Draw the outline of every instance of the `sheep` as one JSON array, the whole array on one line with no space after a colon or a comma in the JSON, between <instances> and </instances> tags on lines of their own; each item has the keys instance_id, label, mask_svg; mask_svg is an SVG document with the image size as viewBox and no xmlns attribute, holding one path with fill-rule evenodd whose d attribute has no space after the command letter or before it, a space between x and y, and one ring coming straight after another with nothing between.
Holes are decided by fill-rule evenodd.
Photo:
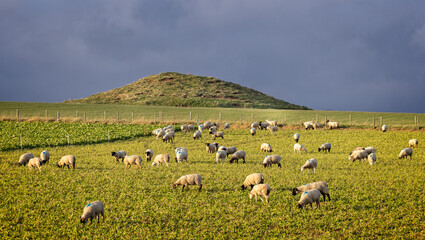
<instances>
[{"instance_id":1,"label":"sheep","mask_svg":"<svg viewBox=\"0 0 425 240\"><path fill-rule=\"evenodd\" d=\"M175 131L173 127L169 126L169 129L168 126L165 130L165 134L172 132L170 133L172 133L176 132Z\"/></svg>"},{"instance_id":2,"label":"sheep","mask_svg":"<svg viewBox=\"0 0 425 240\"><path fill-rule=\"evenodd\" d=\"M137 155L126 155L124 159L124 163L126 167L126 169L131 167L131 165L137 165L137 169L142 169L142 164L141 166L142 161L143 161L141 157Z\"/></svg>"},{"instance_id":3,"label":"sheep","mask_svg":"<svg viewBox=\"0 0 425 240\"><path fill-rule=\"evenodd\" d=\"M295 144L294 145L294 153L298 152L299 153L303 152L307 153L307 149L302 145L297 143Z\"/></svg>"},{"instance_id":4,"label":"sheep","mask_svg":"<svg viewBox=\"0 0 425 240\"><path fill-rule=\"evenodd\" d=\"M115 152L111 152L112 156L115 158L118 163L120 158L121 160L122 158L122 162L123 162L126 155L127 155L125 151L123 150L122 150Z\"/></svg>"},{"instance_id":5,"label":"sheep","mask_svg":"<svg viewBox=\"0 0 425 240\"><path fill-rule=\"evenodd\" d=\"M274 121L268 120L264 120L271 126L277 126L277 121L276 121L272 120Z\"/></svg>"},{"instance_id":6,"label":"sheep","mask_svg":"<svg viewBox=\"0 0 425 240\"><path fill-rule=\"evenodd\" d=\"M409 141L409 147L412 148L413 146L418 147L418 139L412 139L410 140Z\"/></svg>"},{"instance_id":7,"label":"sheep","mask_svg":"<svg viewBox=\"0 0 425 240\"><path fill-rule=\"evenodd\" d=\"M217 151L216 156L216 160L218 164L220 161L224 163L226 159L227 156L226 149L224 146L223 148Z\"/></svg>"},{"instance_id":8,"label":"sheep","mask_svg":"<svg viewBox=\"0 0 425 240\"><path fill-rule=\"evenodd\" d=\"M165 134L162 139L164 143L165 142L171 142L173 143L174 136L174 132L169 132Z\"/></svg>"},{"instance_id":9,"label":"sheep","mask_svg":"<svg viewBox=\"0 0 425 240\"><path fill-rule=\"evenodd\" d=\"M327 124L330 129L339 128L339 122L331 122L328 120Z\"/></svg>"},{"instance_id":10,"label":"sheep","mask_svg":"<svg viewBox=\"0 0 425 240\"><path fill-rule=\"evenodd\" d=\"M43 163L41 158L37 157L33 158L31 158L28 163L28 166L29 168L31 172L33 167L38 167L38 168L41 173L41 167Z\"/></svg>"},{"instance_id":11,"label":"sheep","mask_svg":"<svg viewBox=\"0 0 425 240\"><path fill-rule=\"evenodd\" d=\"M262 143L261 146L260 150L262 151L269 152L273 152L271 145L267 143Z\"/></svg>"},{"instance_id":12,"label":"sheep","mask_svg":"<svg viewBox=\"0 0 425 240\"><path fill-rule=\"evenodd\" d=\"M151 132L151 135L157 135L158 133L159 132L163 129L160 128L158 129L156 129Z\"/></svg>"},{"instance_id":13,"label":"sheep","mask_svg":"<svg viewBox=\"0 0 425 240\"><path fill-rule=\"evenodd\" d=\"M230 127L230 123L225 123L223 127L223 130L231 128Z\"/></svg>"},{"instance_id":14,"label":"sheep","mask_svg":"<svg viewBox=\"0 0 425 240\"><path fill-rule=\"evenodd\" d=\"M202 132L204 130L204 126L201 124L202 125L198 125L198 131Z\"/></svg>"},{"instance_id":15,"label":"sheep","mask_svg":"<svg viewBox=\"0 0 425 240\"><path fill-rule=\"evenodd\" d=\"M194 131L194 129L195 129L193 124L191 124L187 125L188 132L189 131Z\"/></svg>"},{"instance_id":16,"label":"sheep","mask_svg":"<svg viewBox=\"0 0 425 240\"><path fill-rule=\"evenodd\" d=\"M313 127L316 131L318 128L323 128L323 124L319 123L313 123Z\"/></svg>"},{"instance_id":17,"label":"sheep","mask_svg":"<svg viewBox=\"0 0 425 240\"><path fill-rule=\"evenodd\" d=\"M211 134L217 131L216 127L212 126L209 130L210 135Z\"/></svg>"},{"instance_id":18,"label":"sheep","mask_svg":"<svg viewBox=\"0 0 425 240\"><path fill-rule=\"evenodd\" d=\"M187 163L188 156L188 152L187 149L183 147L178 147L180 148L176 148L175 151L176 154L175 161L179 163L183 162L184 159Z\"/></svg>"},{"instance_id":19,"label":"sheep","mask_svg":"<svg viewBox=\"0 0 425 240\"><path fill-rule=\"evenodd\" d=\"M251 128L259 128L259 123L258 122L254 122L251 124Z\"/></svg>"},{"instance_id":20,"label":"sheep","mask_svg":"<svg viewBox=\"0 0 425 240\"><path fill-rule=\"evenodd\" d=\"M306 169L311 169L312 173L315 173L317 167L317 163L318 164L316 159L314 158L310 158L312 159L307 160L305 164L301 167L301 171L304 171Z\"/></svg>"},{"instance_id":21,"label":"sheep","mask_svg":"<svg viewBox=\"0 0 425 240\"><path fill-rule=\"evenodd\" d=\"M279 168L280 166L281 168L281 162L280 164L281 158L281 156L276 154L277 155L272 155L266 156L264 160L263 161L263 165L266 169L267 166L270 166L270 168L272 164L277 164Z\"/></svg>"},{"instance_id":22,"label":"sheep","mask_svg":"<svg viewBox=\"0 0 425 240\"><path fill-rule=\"evenodd\" d=\"M382 125L381 130L383 131L381 132L386 132L388 129L387 125Z\"/></svg>"},{"instance_id":23,"label":"sheep","mask_svg":"<svg viewBox=\"0 0 425 240\"><path fill-rule=\"evenodd\" d=\"M376 153L376 149L373 147L368 147L363 150L366 150L368 154L375 153Z\"/></svg>"},{"instance_id":24,"label":"sheep","mask_svg":"<svg viewBox=\"0 0 425 240\"><path fill-rule=\"evenodd\" d=\"M80 218L80 222L82 223L86 223L89 218L92 224L92 219L97 217L98 223L99 223L100 216L98 215L102 215L103 221L103 223L105 219L104 212L104 205L101 201L97 200L97 201L90 203L89 204L85 206L82 216Z\"/></svg>"},{"instance_id":25,"label":"sheep","mask_svg":"<svg viewBox=\"0 0 425 240\"><path fill-rule=\"evenodd\" d=\"M29 162L30 159L34 158L34 157L33 153L29 152L30 153L26 153L21 155L17 164L20 166L25 165Z\"/></svg>"},{"instance_id":26,"label":"sheep","mask_svg":"<svg viewBox=\"0 0 425 240\"><path fill-rule=\"evenodd\" d=\"M169 167L168 164L170 160L170 156L167 154L161 154L157 155L154 159L152 163L152 166L157 166L161 165L162 167L162 163L165 163L167 167Z\"/></svg>"},{"instance_id":27,"label":"sheep","mask_svg":"<svg viewBox=\"0 0 425 240\"><path fill-rule=\"evenodd\" d=\"M47 150L43 150L40 154L40 159L42 160L42 164L44 164L48 163L50 158L50 154Z\"/></svg>"},{"instance_id":28,"label":"sheep","mask_svg":"<svg viewBox=\"0 0 425 240\"><path fill-rule=\"evenodd\" d=\"M210 122L206 122L203 124L204 128L205 129L209 129L214 125Z\"/></svg>"},{"instance_id":29,"label":"sheep","mask_svg":"<svg viewBox=\"0 0 425 240\"><path fill-rule=\"evenodd\" d=\"M377 157L375 153L372 153L368 155L368 159L367 159L370 165L372 165L376 163L376 161Z\"/></svg>"},{"instance_id":30,"label":"sheep","mask_svg":"<svg viewBox=\"0 0 425 240\"><path fill-rule=\"evenodd\" d=\"M366 160L368 156L368 154L366 150L358 150L356 151L355 151L349 156L348 160L353 160L351 161L355 162L355 160L359 160L359 164L363 158L364 159Z\"/></svg>"},{"instance_id":31,"label":"sheep","mask_svg":"<svg viewBox=\"0 0 425 240\"><path fill-rule=\"evenodd\" d=\"M321 151L327 152L326 151L330 152L331 148L331 144L329 143L324 143L326 144L322 144L318 149L319 153Z\"/></svg>"},{"instance_id":32,"label":"sheep","mask_svg":"<svg viewBox=\"0 0 425 240\"><path fill-rule=\"evenodd\" d=\"M251 128L250 131L250 132L253 137L256 133L256 128Z\"/></svg>"},{"instance_id":33,"label":"sheep","mask_svg":"<svg viewBox=\"0 0 425 240\"><path fill-rule=\"evenodd\" d=\"M268 123L262 123L260 120L259 125L259 129L261 130L268 129L266 128L270 126L270 124Z\"/></svg>"},{"instance_id":34,"label":"sheep","mask_svg":"<svg viewBox=\"0 0 425 240\"><path fill-rule=\"evenodd\" d=\"M358 147L354 149L350 152L350 155L354 153L353 152L361 150L365 150L365 148L363 147Z\"/></svg>"},{"instance_id":35,"label":"sheep","mask_svg":"<svg viewBox=\"0 0 425 240\"><path fill-rule=\"evenodd\" d=\"M147 149L145 153L146 157L146 161L150 161L152 158L154 154L153 150L151 149Z\"/></svg>"},{"instance_id":36,"label":"sheep","mask_svg":"<svg viewBox=\"0 0 425 240\"><path fill-rule=\"evenodd\" d=\"M278 131L278 127L276 126L269 126L268 128L271 133L277 132Z\"/></svg>"},{"instance_id":37,"label":"sheep","mask_svg":"<svg viewBox=\"0 0 425 240\"><path fill-rule=\"evenodd\" d=\"M297 205L300 209L302 209L304 208L306 204L310 204L310 205L313 210L313 202L317 203L316 204L316 209L319 208L320 208L320 198L321 194L319 190L315 189L311 189L313 190L309 190L302 193L301 198Z\"/></svg>"},{"instance_id":38,"label":"sheep","mask_svg":"<svg viewBox=\"0 0 425 240\"><path fill-rule=\"evenodd\" d=\"M316 189L320 191L320 192L323 196L324 201L326 201L326 197L327 195L330 202L330 197L329 192L328 185L327 183L323 181L320 181L318 182L309 183L299 187L293 189L292 194L293 195L295 196L296 194L311 190Z\"/></svg>"},{"instance_id":39,"label":"sheep","mask_svg":"<svg viewBox=\"0 0 425 240\"><path fill-rule=\"evenodd\" d=\"M188 132L188 125L184 124L182 125L181 125L180 129L182 130L180 131L186 132L184 133Z\"/></svg>"},{"instance_id":40,"label":"sheep","mask_svg":"<svg viewBox=\"0 0 425 240\"><path fill-rule=\"evenodd\" d=\"M306 121L308 122L304 122L303 125L304 126L306 130L313 129L314 129L314 122L312 121Z\"/></svg>"},{"instance_id":41,"label":"sheep","mask_svg":"<svg viewBox=\"0 0 425 240\"><path fill-rule=\"evenodd\" d=\"M236 151L236 152L232 154L230 161L230 163L233 163L234 160L235 162L236 160L237 164L239 159L243 159L243 163L245 163L246 153L245 151L240 150Z\"/></svg>"},{"instance_id":42,"label":"sheep","mask_svg":"<svg viewBox=\"0 0 425 240\"><path fill-rule=\"evenodd\" d=\"M202 135L201 131L196 131L193 135L193 139L201 139L202 137Z\"/></svg>"},{"instance_id":43,"label":"sheep","mask_svg":"<svg viewBox=\"0 0 425 240\"><path fill-rule=\"evenodd\" d=\"M237 151L237 148L233 146L231 147L227 147L226 150L226 154L227 156L231 155Z\"/></svg>"},{"instance_id":44,"label":"sheep","mask_svg":"<svg viewBox=\"0 0 425 240\"><path fill-rule=\"evenodd\" d=\"M224 150L226 150L226 147L224 146L220 146L217 151Z\"/></svg>"},{"instance_id":45,"label":"sheep","mask_svg":"<svg viewBox=\"0 0 425 240\"><path fill-rule=\"evenodd\" d=\"M206 151L209 153L213 153L217 151L218 147L218 143L214 143L216 142L212 143L206 143Z\"/></svg>"},{"instance_id":46,"label":"sheep","mask_svg":"<svg viewBox=\"0 0 425 240\"><path fill-rule=\"evenodd\" d=\"M255 195L255 199L257 202L257 195L259 195L261 200L263 201L262 196L264 196L267 204L268 202L269 196L271 189L269 185L267 184L258 184L254 186L249 194L250 202Z\"/></svg>"},{"instance_id":47,"label":"sheep","mask_svg":"<svg viewBox=\"0 0 425 240\"><path fill-rule=\"evenodd\" d=\"M67 156L63 156L60 160L57 165L58 167L62 168L67 165L68 169L71 167L69 167L71 164L74 170L75 168L76 159L75 156L71 155L65 155Z\"/></svg>"},{"instance_id":48,"label":"sheep","mask_svg":"<svg viewBox=\"0 0 425 240\"><path fill-rule=\"evenodd\" d=\"M413 150L410 148L405 148L403 149L402 149L400 153L398 158L400 159L403 158L407 158L409 155L411 160L412 158Z\"/></svg>"},{"instance_id":49,"label":"sheep","mask_svg":"<svg viewBox=\"0 0 425 240\"><path fill-rule=\"evenodd\" d=\"M298 143L298 142L300 138L300 134L296 133L295 133L293 137L294 137L295 142Z\"/></svg>"},{"instance_id":50,"label":"sheep","mask_svg":"<svg viewBox=\"0 0 425 240\"><path fill-rule=\"evenodd\" d=\"M165 130L162 129L160 130L156 133L156 139L162 138L166 133L165 134Z\"/></svg>"},{"instance_id":51,"label":"sheep","mask_svg":"<svg viewBox=\"0 0 425 240\"><path fill-rule=\"evenodd\" d=\"M214 140L218 137L222 137L220 138L224 139L224 132L220 131L216 132L212 132L212 134L210 131L211 136L215 139Z\"/></svg>"},{"instance_id":52,"label":"sheep","mask_svg":"<svg viewBox=\"0 0 425 240\"><path fill-rule=\"evenodd\" d=\"M220 127L220 123L219 122L215 122L214 124L213 122L213 126L218 129Z\"/></svg>"},{"instance_id":53,"label":"sheep","mask_svg":"<svg viewBox=\"0 0 425 240\"><path fill-rule=\"evenodd\" d=\"M189 175L185 175L179 178L173 185L173 189L177 188L179 185L183 185L182 189L182 193L185 187L189 190L188 185L195 185L199 186L198 191L201 191L202 187L202 177L198 174L191 174Z\"/></svg>"},{"instance_id":54,"label":"sheep","mask_svg":"<svg viewBox=\"0 0 425 240\"><path fill-rule=\"evenodd\" d=\"M243 183L241 187L243 191L244 190L249 186L251 187L251 191L255 185L259 184L263 184L264 182L264 176L260 173L254 173L249 175L248 175Z\"/></svg>"}]
</instances>

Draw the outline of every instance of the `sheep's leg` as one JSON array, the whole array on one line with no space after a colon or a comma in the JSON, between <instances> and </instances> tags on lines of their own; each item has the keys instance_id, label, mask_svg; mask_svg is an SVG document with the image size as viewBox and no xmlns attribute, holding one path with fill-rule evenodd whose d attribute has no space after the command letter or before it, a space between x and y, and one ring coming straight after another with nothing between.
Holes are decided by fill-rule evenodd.
<instances>
[{"instance_id":1,"label":"sheep's leg","mask_svg":"<svg viewBox=\"0 0 425 240\"><path fill-rule=\"evenodd\" d=\"M104 213L104 211L102 211L101 214L102 214L103 222L106 220L103 218L105 218Z\"/></svg>"},{"instance_id":2,"label":"sheep's leg","mask_svg":"<svg viewBox=\"0 0 425 240\"><path fill-rule=\"evenodd\" d=\"M313 211L313 205L314 204L310 203L311 208Z\"/></svg>"},{"instance_id":3,"label":"sheep's leg","mask_svg":"<svg viewBox=\"0 0 425 240\"><path fill-rule=\"evenodd\" d=\"M328 197L329 202L331 200L330 197L329 192L327 195Z\"/></svg>"},{"instance_id":4,"label":"sheep's leg","mask_svg":"<svg viewBox=\"0 0 425 240\"><path fill-rule=\"evenodd\" d=\"M202 184L200 184L198 191L201 192L202 186Z\"/></svg>"},{"instance_id":5,"label":"sheep's leg","mask_svg":"<svg viewBox=\"0 0 425 240\"><path fill-rule=\"evenodd\" d=\"M182 185L182 193L184 189L186 185Z\"/></svg>"},{"instance_id":6,"label":"sheep's leg","mask_svg":"<svg viewBox=\"0 0 425 240\"><path fill-rule=\"evenodd\" d=\"M97 221L99 224L100 220L99 222L100 218L99 213L97 216Z\"/></svg>"},{"instance_id":7,"label":"sheep's leg","mask_svg":"<svg viewBox=\"0 0 425 240\"><path fill-rule=\"evenodd\" d=\"M261 195L259 195L261 201L263 202L264 201Z\"/></svg>"},{"instance_id":8,"label":"sheep's leg","mask_svg":"<svg viewBox=\"0 0 425 240\"><path fill-rule=\"evenodd\" d=\"M255 200L257 203L257 194L255 194Z\"/></svg>"},{"instance_id":9,"label":"sheep's leg","mask_svg":"<svg viewBox=\"0 0 425 240\"><path fill-rule=\"evenodd\" d=\"M67 165L68 169L70 169L69 165Z\"/></svg>"},{"instance_id":10,"label":"sheep's leg","mask_svg":"<svg viewBox=\"0 0 425 240\"><path fill-rule=\"evenodd\" d=\"M243 162L245 165L245 157L243 157Z\"/></svg>"},{"instance_id":11,"label":"sheep's leg","mask_svg":"<svg viewBox=\"0 0 425 240\"><path fill-rule=\"evenodd\" d=\"M326 194L322 193L321 193L323 197L325 203L326 199Z\"/></svg>"},{"instance_id":12,"label":"sheep's leg","mask_svg":"<svg viewBox=\"0 0 425 240\"><path fill-rule=\"evenodd\" d=\"M319 208L320 208L320 198L316 203L316 209Z\"/></svg>"},{"instance_id":13,"label":"sheep's leg","mask_svg":"<svg viewBox=\"0 0 425 240\"><path fill-rule=\"evenodd\" d=\"M266 201L267 204L268 202L268 198L270 197L266 195L265 197Z\"/></svg>"},{"instance_id":14,"label":"sheep's leg","mask_svg":"<svg viewBox=\"0 0 425 240\"><path fill-rule=\"evenodd\" d=\"M41 173L41 167L38 167L38 168Z\"/></svg>"}]
</instances>

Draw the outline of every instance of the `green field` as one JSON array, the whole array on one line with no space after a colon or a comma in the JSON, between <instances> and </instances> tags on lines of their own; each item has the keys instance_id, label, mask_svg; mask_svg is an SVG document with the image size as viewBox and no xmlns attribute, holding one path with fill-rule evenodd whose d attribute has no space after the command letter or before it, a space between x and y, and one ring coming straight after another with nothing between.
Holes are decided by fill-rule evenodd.
<instances>
[{"instance_id":1,"label":"green field","mask_svg":"<svg viewBox=\"0 0 425 240\"><path fill-rule=\"evenodd\" d=\"M206 153L204 143L213 141L205 132L202 140L193 140L190 133L177 132L174 143L165 143L150 136L97 144L37 148L0 152L0 198L0 238L5 239L17 238L122 239L146 238L227 239L384 238L425 239L424 172L425 168L423 144L425 137L422 131L391 131L384 133L377 130L361 129L320 130L316 131L294 130L281 130L274 135L267 131L259 131L255 137L250 136L247 129L230 129L223 139L215 140L222 145L236 147L247 152L247 164L215 163L215 154ZM189 150L189 163L170 163L170 167L151 167L149 162L144 161L142 170L137 171L135 166L127 170L110 156L111 151L123 149L129 154L142 155L147 148L152 148L155 154L169 153L174 160L174 148L183 146ZM329 184L331 201L322 202L319 210L299 210L296 206L300 196L291 196L291 188L315 181L325 181ZM265 176L265 182L271 186L270 203L249 202L248 191L241 191L240 186L247 175L258 171ZM30 151L37 155L45 148L52 154L51 162L40 171L13 165L23 153ZM79 218L85 205L94 200L104 201L106 213L105 223L80 224ZM373 146L377 149L378 163L372 166L365 162L353 163L347 160L350 151L357 146ZM200 194L193 185L189 191L173 190L171 184L181 176L194 173L202 174L204 186ZM282 156L282 168L264 168L261 164L267 154L260 151L260 145L264 142L271 144L275 153ZM414 149L413 159L398 160L398 154L411 138L418 138L420 147ZM77 161L75 170L60 169L55 166L60 157L69 154L75 154ZM296 131L301 134L300 142L310 151L306 154L293 154L293 136ZM313 156L319 163L316 174L299 170L305 161ZM332 143L332 153L318 153L317 148L324 142ZM283 112L271 112L269 116L279 115Z\"/></svg>"}]
</instances>

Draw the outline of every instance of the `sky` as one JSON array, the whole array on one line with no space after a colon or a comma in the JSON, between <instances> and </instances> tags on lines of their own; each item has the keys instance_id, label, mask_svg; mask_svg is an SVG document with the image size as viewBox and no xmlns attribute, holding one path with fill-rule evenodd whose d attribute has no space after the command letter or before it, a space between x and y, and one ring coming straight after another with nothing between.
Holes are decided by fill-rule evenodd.
<instances>
[{"instance_id":1,"label":"sky","mask_svg":"<svg viewBox=\"0 0 425 240\"><path fill-rule=\"evenodd\" d=\"M320 110L425 113L425 1L399 0L289 0L167 0L75 0L71 1L39 0L1 0L0 5L0 101L55 102L86 97L96 93L123 86L147 76L164 72L175 72L214 77L255 89L282 100Z\"/></svg>"}]
</instances>

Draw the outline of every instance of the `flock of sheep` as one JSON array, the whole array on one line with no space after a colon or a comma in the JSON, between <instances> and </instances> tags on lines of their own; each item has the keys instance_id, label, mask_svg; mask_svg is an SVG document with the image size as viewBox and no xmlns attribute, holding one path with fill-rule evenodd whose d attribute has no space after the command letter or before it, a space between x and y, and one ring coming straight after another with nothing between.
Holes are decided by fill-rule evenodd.
<instances>
[{"instance_id":1,"label":"flock of sheep","mask_svg":"<svg viewBox=\"0 0 425 240\"><path fill-rule=\"evenodd\" d=\"M316 208L320 207L320 196L323 195L324 202L327 196L330 201L328 183L321 181L319 182L309 183L293 189L293 195L302 193L297 206L303 208L308 204L313 208L312 204L316 202ZM268 204L271 189L269 185L264 183L265 177L260 173L254 173L247 176L242 185L242 190L251 187L249 194L250 201L254 196L256 201L258 195L263 202L263 196ZM216 159L217 163L224 162L229 155L231 155L229 162L232 163L241 159L245 164L246 156L246 152L235 147L225 147L215 143L206 143L206 151L209 153L216 153ZM37 167L41 173L41 166L49 162L50 154L47 150L43 150L38 158L31 153L26 153L20 156L18 163L19 166L28 165L29 169ZM357 160L367 160L371 165L376 163L376 149L373 147L358 147L351 152L348 159L354 162ZM102 215L104 222L104 204L100 201L95 201L87 205L84 209L80 221L84 223L97 217L99 223L99 215ZM121 159L127 169L136 164L138 169L142 168L142 157L137 155L127 155L124 149L110 154L115 158L117 162ZM206 122L198 126L198 130L193 135L193 139L201 139L203 130L207 130L214 139L218 137L224 138L224 131L217 131L220 125L219 123ZM174 189L182 184L182 191L190 185L197 185L200 192L202 188L202 177L198 174L192 174L180 177L173 185ZM153 159L154 153L152 149L148 149L145 153L147 162L152 160L152 166L158 166L164 164L168 167L170 160L170 155L166 153L157 155ZM165 142L174 142L175 131L171 125L163 128L157 129L151 132L157 139L161 139ZM257 129L267 129L272 133L278 131L277 122L266 120L266 122L255 122L251 124L250 134L255 136ZM270 167L274 164L281 168L281 156L277 154L266 156L262 163L264 167ZM413 152L412 147L418 145L418 139L411 139L409 142L409 148L402 149L399 155L399 159L410 157L411 160ZM76 158L72 155L66 155L61 158L57 165L62 168L66 166L75 168ZM183 147L175 148L175 161L179 163L188 160L188 153L187 149ZM311 169L311 173L315 173L318 163L317 159L311 158L306 161L300 170ZM295 141L294 148L294 153L307 153L307 149L303 145L299 144L300 134L297 133L293 136ZM316 123L311 121L302 123L306 130L312 129L323 128L322 124ZM260 147L260 151L273 152L271 144L266 143L262 143ZM324 143L318 149L318 151L331 152L331 143ZM182 125L180 129L184 132L196 131L194 125ZM327 122L327 126L331 129L339 128L339 122ZM230 128L230 123L224 124L223 130ZM383 125L382 130L383 132L387 131L387 126Z\"/></svg>"}]
</instances>

